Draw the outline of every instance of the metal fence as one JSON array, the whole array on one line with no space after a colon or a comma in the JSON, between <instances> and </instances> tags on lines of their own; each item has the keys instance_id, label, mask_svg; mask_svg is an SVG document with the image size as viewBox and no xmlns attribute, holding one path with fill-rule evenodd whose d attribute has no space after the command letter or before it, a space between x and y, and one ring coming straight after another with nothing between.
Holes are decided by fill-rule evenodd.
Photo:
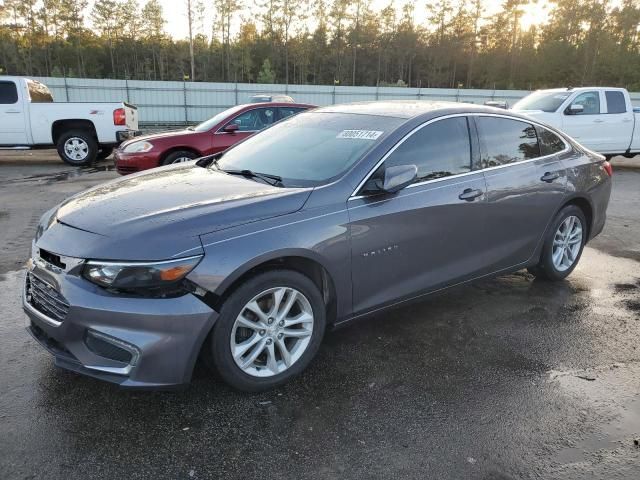
<instances>
[{"instance_id":1,"label":"metal fence","mask_svg":"<svg viewBox=\"0 0 640 480\"><path fill-rule=\"evenodd\" d=\"M531 92L524 90L457 89L386 87L366 87L303 85L190 82L69 78L49 77L36 77L37 80L47 85L53 91L55 102L110 102L125 101L138 107L141 126L193 124L207 119L229 107L247 102L250 96L259 93L283 93L291 96L297 101L321 106L339 103L378 100L442 100L459 102L482 103L489 100L504 101L511 105ZM632 94L633 105L640 106L640 94Z\"/></svg>"}]
</instances>

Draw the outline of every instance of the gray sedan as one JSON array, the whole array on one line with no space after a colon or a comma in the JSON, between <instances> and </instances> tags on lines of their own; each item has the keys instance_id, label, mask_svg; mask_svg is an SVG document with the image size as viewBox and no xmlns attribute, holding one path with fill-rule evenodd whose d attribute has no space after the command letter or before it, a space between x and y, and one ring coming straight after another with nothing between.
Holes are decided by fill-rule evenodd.
<instances>
[{"instance_id":1,"label":"gray sedan","mask_svg":"<svg viewBox=\"0 0 640 480\"><path fill-rule=\"evenodd\" d=\"M37 231L23 293L23 306L30 320L28 331L54 355L57 366L129 387L170 387L189 383L197 358L202 358L231 385L251 392L280 385L307 367L319 349L325 330L367 315L465 282L526 268L540 279L562 280L576 268L585 243L602 231L611 188L611 167L600 154L589 151L557 130L505 110L462 104L413 102L382 102L326 107L292 117L216 156L148 171L107 183L73 197L44 214Z\"/></svg>"}]
</instances>

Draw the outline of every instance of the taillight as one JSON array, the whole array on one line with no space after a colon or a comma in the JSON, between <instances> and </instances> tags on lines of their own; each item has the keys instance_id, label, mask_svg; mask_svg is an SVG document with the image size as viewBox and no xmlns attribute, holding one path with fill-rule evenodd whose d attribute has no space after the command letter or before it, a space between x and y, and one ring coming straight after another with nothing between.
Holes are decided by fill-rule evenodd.
<instances>
[{"instance_id":1,"label":"taillight","mask_svg":"<svg viewBox=\"0 0 640 480\"><path fill-rule=\"evenodd\" d=\"M113 111L113 121L114 125L126 125L126 116L125 109L123 108L119 108Z\"/></svg>"},{"instance_id":2,"label":"taillight","mask_svg":"<svg viewBox=\"0 0 640 480\"><path fill-rule=\"evenodd\" d=\"M609 177L612 177L613 173L613 168L610 162L605 160L603 164L603 167Z\"/></svg>"}]
</instances>

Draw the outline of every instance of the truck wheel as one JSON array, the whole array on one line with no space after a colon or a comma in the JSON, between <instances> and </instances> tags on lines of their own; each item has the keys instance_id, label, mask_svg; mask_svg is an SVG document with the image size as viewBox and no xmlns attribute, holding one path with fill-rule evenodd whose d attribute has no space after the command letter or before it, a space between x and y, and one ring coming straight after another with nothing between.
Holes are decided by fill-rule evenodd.
<instances>
[{"instance_id":1,"label":"truck wheel","mask_svg":"<svg viewBox=\"0 0 640 480\"><path fill-rule=\"evenodd\" d=\"M58 138L57 145L57 150L59 155L64 162L73 166L84 166L89 165L95 161L97 157L99 148L96 140L91 133L84 130L73 130L64 133Z\"/></svg>"},{"instance_id":2,"label":"truck wheel","mask_svg":"<svg viewBox=\"0 0 640 480\"><path fill-rule=\"evenodd\" d=\"M109 147L101 146L97 154L97 160L103 160L109 157L112 153L114 149L113 147Z\"/></svg>"}]
</instances>

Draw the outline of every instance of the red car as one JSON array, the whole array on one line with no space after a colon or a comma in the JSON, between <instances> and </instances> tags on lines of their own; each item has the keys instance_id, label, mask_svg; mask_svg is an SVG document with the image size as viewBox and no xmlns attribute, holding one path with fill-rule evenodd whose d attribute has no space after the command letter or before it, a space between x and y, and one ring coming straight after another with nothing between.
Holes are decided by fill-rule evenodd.
<instances>
[{"instance_id":1,"label":"red car","mask_svg":"<svg viewBox=\"0 0 640 480\"><path fill-rule=\"evenodd\" d=\"M114 153L115 164L118 173L124 175L168 164L182 162L223 151L238 142L250 136L277 121L311 108L316 107L308 104L270 102L270 103L238 105L220 113L194 127L190 127L185 130L172 131L137 137L123 143Z\"/></svg>"}]
</instances>

